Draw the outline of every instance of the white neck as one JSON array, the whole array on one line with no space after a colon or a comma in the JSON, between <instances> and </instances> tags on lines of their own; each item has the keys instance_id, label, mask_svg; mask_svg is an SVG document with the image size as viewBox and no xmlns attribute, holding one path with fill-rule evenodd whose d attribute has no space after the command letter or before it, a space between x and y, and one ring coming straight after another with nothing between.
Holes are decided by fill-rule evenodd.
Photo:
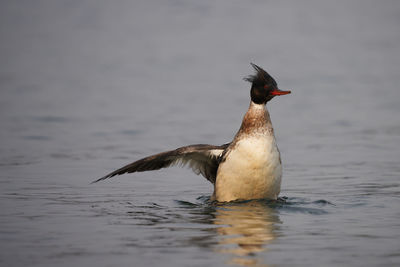
<instances>
[{"instance_id":1,"label":"white neck","mask_svg":"<svg viewBox=\"0 0 400 267\"><path fill-rule=\"evenodd\" d=\"M254 110L264 109L266 108L266 104L257 104L252 101L250 101L250 104L249 109L256 109Z\"/></svg>"}]
</instances>

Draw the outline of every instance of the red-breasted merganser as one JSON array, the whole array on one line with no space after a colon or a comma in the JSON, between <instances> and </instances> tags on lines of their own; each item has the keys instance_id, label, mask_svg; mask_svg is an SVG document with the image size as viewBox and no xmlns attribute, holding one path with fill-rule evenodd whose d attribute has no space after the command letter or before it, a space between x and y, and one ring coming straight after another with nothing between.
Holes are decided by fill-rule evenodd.
<instances>
[{"instance_id":1,"label":"red-breasted merganser","mask_svg":"<svg viewBox=\"0 0 400 267\"><path fill-rule=\"evenodd\" d=\"M251 98L250 106L244 117L240 128L232 142L220 146L201 144L185 146L174 150L164 152L141 159L123 167L93 182L94 183L118 175L129 173L156 170L178 164L184 165L188 164L196 174L201 174L214 185L214 191L212 199L221 202L226 202L236 200L265 199L277 199L280 191L282 172L280 153L277 146L269 113L266 108L266 103L276 96L289 94L292 92L279 90L276 81L264 70L251 62L256 74L243 78L252 84L250 92Z\"/></svg>"}]
</instances>

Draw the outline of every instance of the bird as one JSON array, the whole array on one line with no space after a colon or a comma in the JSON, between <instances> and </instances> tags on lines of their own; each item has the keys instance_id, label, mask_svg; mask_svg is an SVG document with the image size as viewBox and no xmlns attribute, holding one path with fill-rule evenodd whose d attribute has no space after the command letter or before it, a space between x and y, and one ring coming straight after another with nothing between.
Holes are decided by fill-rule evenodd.
<instances>
[{"instance_id":1,"label":"bird","mask_svg":"<svg viewBox=\"0 0 400 267\"><path fill-rule=\"evenodd\" d=\"M177 165L183 166L187 165L197 174L203 176L214 185L214 191L211 197L211 201L224 202L261 199L277 200L281 189L282 171L282 165L280 153L276 141L270 115L266 107L267 103L276 96L290 94L291 91L279 90L276 80L262 68L250 62L254 70L254 74L245 77L244 80L251 83L250 94L251 101L248 109L243 118L240 128L231 142L221 145L196 144L180 147L174 150L163 152L140 159L114 171L92 182L94 183L123 174L156 170Z\"/></svg>"}]
</instances>

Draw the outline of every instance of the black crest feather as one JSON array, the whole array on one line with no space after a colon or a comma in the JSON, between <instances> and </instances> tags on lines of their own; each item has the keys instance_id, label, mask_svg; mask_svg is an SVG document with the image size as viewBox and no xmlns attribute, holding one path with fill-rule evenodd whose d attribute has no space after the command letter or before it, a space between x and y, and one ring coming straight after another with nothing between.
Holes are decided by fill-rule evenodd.
<instances>
[{"instance_id":1,"label":"black crest feather","mask_svg":"<svg viewBox=\"0 0 400 267\"><path fill-rule=\"evenodd\" d=\"M277 86L277 84L275 80L263 69L255 64L251 63L250 63L253 68L254 68L256 72L254 75L250 75L244 78L244 80L249 82L253 84L254 85L260 85L271 84L275 86Z\"/></svg>"}]
</instances>

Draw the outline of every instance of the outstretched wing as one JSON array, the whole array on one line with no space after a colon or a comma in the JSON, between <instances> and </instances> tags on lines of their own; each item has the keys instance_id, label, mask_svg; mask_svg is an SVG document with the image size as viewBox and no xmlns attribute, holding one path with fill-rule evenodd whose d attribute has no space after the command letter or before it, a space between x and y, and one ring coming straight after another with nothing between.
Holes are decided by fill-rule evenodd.
<instances>
[{"instance_id":1,"label":"outstretched wing","mask_svg":"<svg viewBox=\"0 0 400 267\"><path fill-rule=\"evenodd\" d=\"M126 173L130 173L147 171L156 170L176 165L184 166L188 164L195 173L203 175L206 179L215 184L216 174L221 156L223 152L229 145L230 143L219 146L200 144L187 146L153 155L134 162L114 171L107 175L91 183L95 183L108 178Z\"/></svg>"}]
</instances>

